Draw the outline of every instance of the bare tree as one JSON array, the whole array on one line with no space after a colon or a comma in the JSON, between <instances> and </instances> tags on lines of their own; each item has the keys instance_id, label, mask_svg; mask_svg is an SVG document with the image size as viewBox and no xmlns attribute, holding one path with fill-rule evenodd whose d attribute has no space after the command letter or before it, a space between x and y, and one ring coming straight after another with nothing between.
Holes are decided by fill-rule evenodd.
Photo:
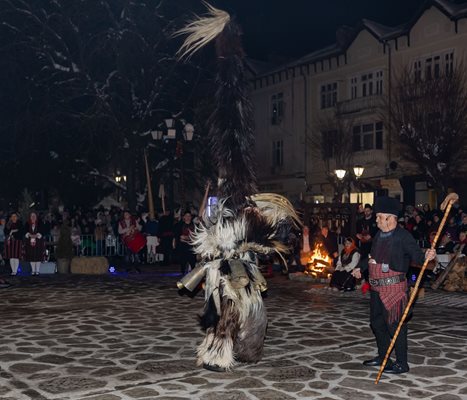
<instances>
[{"instance_id":1,"label":"bare tree","mask_svg":"<svg viewBox=\"0 0 467 400\"><path fill-rule=\"evenodd\" d=\"M390 125L401 148L401 154L408 160L413 162L425 173L440 197L447 193L448 189L452 187L453 180L465 173L465 167L467 159L467 95L466 76L464 66L460 64L452 68L442 71L435 76L428 75L423 77L408 67L403 68L396 76L393 82L391 105L386 98L385 110L389 110L386 120Z\"/></svg>"},{"instance_id":2,"label":"bare tree","mask_svg":"<svg viewBox=\"0 0 467 400\"><path fill-rule=\"evenodd\" d=\"M149 134L163 119L172 115L184 117L193 93L193 83L199 71L188 64L177 63L174 56L178 44L171 35L184 21L184 15L188 10L187 2L162 0L133 1L119 0L85 0L81 1L49 0L0 0L0 49L2 76L17 83L8 88L15 103L13 128L16 139L15 152L21 161L38 152L45 153L44 160L49 153L55 169L66 170L66 179L70 180L70 170L74 172L75 184L87 177L98 184L96 177L101 176L108 184L113 180L105 179L111 172L102 168L112 165L128 177L126 186L130 208L135 209L139 178L142 174L142 149L147 146Z\"/></svg>"},{"instance_id":3,"label":"bare tree","mask_svg":"<svg viewBox=\"0 0 467 400\"><path fill-rule=\"evenodd\" d=\"M316 132L311 141L314 152L314 157L319 158L323 160L326 172L326 178L333 187L336 194L335 200L341 199L345 188L350 182L342 182L338 180L334 172L335 167L350 170L352 166L353 156L353 119L344 117L338 114L335 110L334 113L318 120L315 131Z\"/></svg>"}]
</instances>

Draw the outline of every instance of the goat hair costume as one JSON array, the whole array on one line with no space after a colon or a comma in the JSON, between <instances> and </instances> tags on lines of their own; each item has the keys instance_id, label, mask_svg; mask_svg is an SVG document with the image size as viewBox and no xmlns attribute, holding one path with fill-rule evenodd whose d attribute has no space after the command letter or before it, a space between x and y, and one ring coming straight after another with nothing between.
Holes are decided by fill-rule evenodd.
<instances>
[{"instance_id":1,"label":"goat hair costume","mask_svg":"<svg viewBox=\"0 0 467 400\"><path fill-rule=\"evenodd\" d=\"M238 26L226 12L207 5L209 13L206 17L196 19L178 33L188 35L179 52L181 58L188 57L215 38L218 71L216 80L218 87L215 96L216 104L209 120L209 133L212 152L218 171L218 206L214 215L203 217L202 225L198 227L192 237L195 252L203 259L195 269L178 283L179 288L195 289L205 276L205 307L200 322L207 335L198 348L198 364L210 370L223 371L230 369L238 362L256 362L261 359L267 324L267 317L261 293L267 289L266 281L258 268L257 254L285 253L288 249L278 238L279 229L285 224L301 225L299 219L289 201L278 194L257 194L253 160L254 144L252 108L248 95L248 81L245 76L244 57L240 39L241 32Z\"/></svg>"}]
</instances>

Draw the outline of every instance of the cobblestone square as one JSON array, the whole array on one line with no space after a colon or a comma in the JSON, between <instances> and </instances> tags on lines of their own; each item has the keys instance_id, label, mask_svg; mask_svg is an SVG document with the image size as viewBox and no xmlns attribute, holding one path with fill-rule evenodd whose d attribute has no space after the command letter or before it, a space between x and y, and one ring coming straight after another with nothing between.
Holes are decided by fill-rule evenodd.
<instances>
[{"instance_id":1,"label":"cobblestone square","mask_svg":"<svg viewBox=\"0 0 467 400\"><path fill-rule=\"evenodd\" d=\"M270 289L265 299L269 320L268 332L263 360L255 365L239 365L231 372L218 374L196 367L194 352L202 337L196 317L203 305L202 293L193 298L179 295L176 289L177 274L152 272L143 274L92 276L62 276L16 277L11 288L0 290L2 316L0 350L0 400L85 399L89 400L152 399L200 399L204 400L281 399L409 399L458 400L467 399L467 322L465 318L466 294L427 291L425 298L419 300L409 327L409 353L410 373L398 376L384 376L378 385L373 384L378 369L362 367L361 361L374 355L374 340L368 324L369 301L360 291L342 294L327 291L303 282L291 281L281 274L269 280Z\"/></svg>"}]
</instances>

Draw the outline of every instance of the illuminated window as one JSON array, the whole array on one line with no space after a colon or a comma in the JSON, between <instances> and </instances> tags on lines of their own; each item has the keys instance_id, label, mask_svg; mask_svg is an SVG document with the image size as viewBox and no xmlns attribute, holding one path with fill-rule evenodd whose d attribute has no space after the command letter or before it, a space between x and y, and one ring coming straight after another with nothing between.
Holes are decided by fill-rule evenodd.
<instances>
[{"instance_id":1,"label":"illuminated window","mask_svg":"<svg viewBox=\"0 0 467 400\"><path fill-rule=\"evenodd\" d=\"M271 123L274 125L279 125L282 121L284 114L284 110L283 93L277 93L271 97Z\"/></svg>"}]
</instances>

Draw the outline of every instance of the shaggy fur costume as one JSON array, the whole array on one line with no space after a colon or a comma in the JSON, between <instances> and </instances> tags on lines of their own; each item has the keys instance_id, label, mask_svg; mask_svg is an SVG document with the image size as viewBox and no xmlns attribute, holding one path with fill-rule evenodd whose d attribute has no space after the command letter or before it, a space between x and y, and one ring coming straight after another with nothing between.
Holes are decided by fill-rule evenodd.
<instances>
[{"instance_id":1,"label":"shaggy fur costume","mask_svg":"<svg viewBox=\"0 0 467 400\"><path fill-rule=\"evenodd\" d=\"M285 253L287 249L278 239L280 230L284 223L299 225L299 220L291 204L284 197L274 194L257 194L253 160L254 144L252 109L248 94L248 81L245 76L244 57L240 39L241 30L226 12L207 5L209 13L204 17L197 18L178 33L188 35L179 52L180 58L188 58L212 40L216 42L218 70L217 77L218 88L215 98L215 107L209 120L209 131L212 154L218 169L218 196L220 200L215 215L211 217L204 216L202 226L197 229L192 238L195 251L203 260L201 265L179 282L179 287L194 288L205 275L205 309L200 321L207 334L198 348L198 364L216 371L224 371L233 367L236 362L256 362L261 359L267 324L267 317L261 293L267 289L266 282L258 268L257 254Z\"/></svg>"}]
</instances>

